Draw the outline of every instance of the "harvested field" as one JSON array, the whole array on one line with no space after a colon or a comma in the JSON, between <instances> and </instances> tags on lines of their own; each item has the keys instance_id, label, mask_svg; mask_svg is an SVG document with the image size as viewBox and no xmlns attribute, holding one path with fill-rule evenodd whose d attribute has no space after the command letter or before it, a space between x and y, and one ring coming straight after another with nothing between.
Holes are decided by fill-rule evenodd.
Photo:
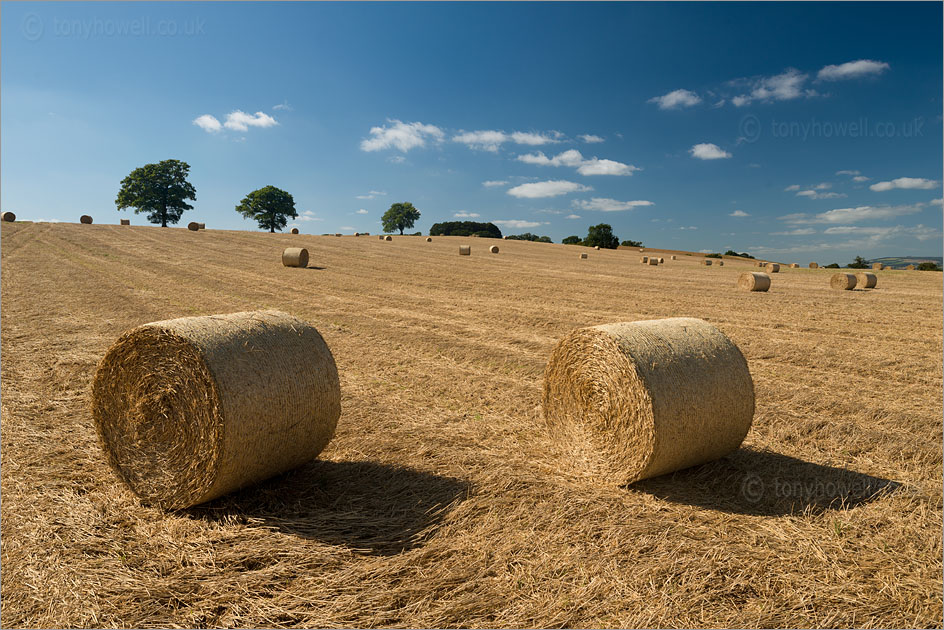
<instances>
[{"instance_id":1,"label":"harvested field","mask_svg":"<svg viewBox=\"0 0 944 630\"><path fill-rule=\"evenodd\" d=\"M196 238L183 227L2 223L2 506L2 626L7 627L235 627L361 627L942 626L942 286L940 273L891 274L873 291L834 291L822 271L783 268L769 293L732 291L738 276L756 263L733 259L711 271L688 255L654 273L638 266L638 251L603 251L578 261L571 246L505 240L501 256L476 256L454 263L461 237L399 237L392 241L214 230ZM189 510L169 513L144 506L114 477L99 446L89 408L89 389L97 363L120 334L140 324L174 317L278 309L310 322L323 335L336 359L343 398L336 436L317 461L267 482ZM669 317L701 317L730 337L748 361L755 387L756 414L742 449L718 461L616 489L567 468L540 410L543 370L557 341L579 326ZM286 247L306 247L312 256L306 269L282 267L278 256Z\"/></svg>"}]
</instances>

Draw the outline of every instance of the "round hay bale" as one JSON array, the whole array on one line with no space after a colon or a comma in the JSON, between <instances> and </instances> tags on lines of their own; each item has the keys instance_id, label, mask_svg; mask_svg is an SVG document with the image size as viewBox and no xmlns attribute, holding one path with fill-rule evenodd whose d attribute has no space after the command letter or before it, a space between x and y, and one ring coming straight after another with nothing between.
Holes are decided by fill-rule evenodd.
<instances>
[{"instance_id":1,"label":"round hay bale","mask_svg":"<svg viewBox=\"0 0 944 630\"><path fill-rule=\"evenodd\" d=\"M660 260L655 257L650 257L648 258L648 262L647 264L651 266L658 266Z\"/></svg>"},{"instance_id":2,"label":"round hay bale","mask_svg":"<svg viewBox=\"0 0 944 630\"><path fill-rule=\"evenodd\" d=\"M340 388L335 360L321 335L310 324L279 311L258 311L153 322L127 332L113 344L99 364L92 388L92 414L109 463L124 483L147 503L175 510L202 503L298 466L316 457L333 437L340 412Z\"/></svg>"},{"instance_id":3,"label":"round hay bale","mask_svg":"<svg viewBox=\"0 0 944 630\"><path fill-rule=\"evenodd\" d=\"M542 402L546 423L563 445L575 453L575 463L587 460L596 476L622 485L717 459L739 448L751 425L755 406L753 384L746 360L736 346L723 333L703 320L688 318L667 319L609 324L573 330L553 350L545 371Z\"/></svg>"},{"instance_id":4,"label":"round hay bale","mask_svg":"<svg viewBox=\"0 0 944 630\"><path fill-rule=\"evenodd\" d=\"M379 240L383 240L385 239L384 235L378 235Z\"/></svg>"},{"instance_id":5,"label":"round hay bale","mask_svg":"<svg viewBox=\"0 0 944 630\"><path fill-rule=\"evenodd\" d=\"M471 247L468 245L460 245L459 248L459 255L462 255L467 256L471 255Z\"/></svg>"},{"instance_id":6,"label":"round hay bale","mask_svg":"<svg viewBox=\"0 0 944 630\"><path fill-rule=\"evenodd\" d=\"M431 237L427 237L426 240L426 242L432 242L432 238Z\"/></svg>"},{"instance_id":7,"label":"round hay bale","mask_svg":"<svg viewBox=\"0 0 944 630\"><path fill-rule=\"evenodd\" d=\"M755 292L765 292L770 288L771 282L769 275L762 272L745 272L740 274L737 283L738 289Z\"/></svg>"},{"instance_id":8,"label":"round hay bale","mask_svg":"<svg viewBox=\"0 0 944 630\"><path fill-rule=\"evenodd\" d=\"M392 236L388 235L384 236L383 235L383 240L386 241L392 241Z\"/></svg>"},{"instance_id":9,"label":"round hay bale","mask_svg":"<svg viewBox=\"0 0 944 630\"><path fill-rule=\"evenodd\" d=\"M861 288L868 289L875 288L877 284L877 277L874 273L868 272L859 272L855 274L856 276L856 286Z\"/></svg>"},{"instance_id":10,"label":"round hay bale","mask_svg":"<svg viewBox=\"0 0 944 630\"><path fill-rule=\"evenodd\" d=\"M288 267L307 267L309 256L307 249L293 247L284 249L282 255L282 265Z\"/></svg>"},{"instance_id":11,"label":"round hay bale","mask_svg":"<svg viewBox=\"0 0 944 630\"><path fill-rule=\"evenodd\" d=\"M642 258L641 256L640 262L643 264L648 264L649 258L648 256L643 256Z\"/></svg>"},{"instance_id":12,"label":"round hay bale","mask_svg":"<svg viewBox=\"0 0 944 630\"><path fill-rule=\"evenodd\" d=\"M767 273L778 273L780 270L780 265L776 263L768 263L765 268L766 268Z\"/></svg>"},{"instance_id":13,"label":"round hay bale","mask_svg":"<svg viewBox=\"0 0 944 630\"><path fill-rule=\"evenodd\" d=\"M2 221L7 222L14 222L16 219L16 215L12 212L8 211L4 211L2 214Z\"/></svg>"},{"instance_id":14,"label":"round hay bale","mask_svg":"<svg viewBox=\"0 0 944 630\"><path fill-rule=\"evenodd\" d=\"M665 262L665 261L664 257L661 257L657 259L659 264L664 264Z\"/></svg>"},{"instance_id":15,"label":"round hay bale","mask_svg":"<svg viewBox=\"0 0 944 630\"><path fill-rule=\"evenodd\" d=\"M489 249L489 252L493 254L498 254L499 252L499 247L495 245L491 245Z\"/></svg>"},{"instance_id":16,"label":"round hay bale","mask_svg":"<svg viewBox=\"0 0 944 630\"><path fill-rule=\"evenodd\" d=\"M199 224L195 222L191 222L187 224L187 229L191 231L198 231L199 229Z\"/></svg>"},{"instance_id":17,"label":"round hay bale","mask_svg":"<svg viewBox=\"0 0 944 630\"><path fill-rule=\"evenodd\" d=\"M703 264L706 266L711 266L712 264L712 260L710 259L704 259Z\"/></svg>"},{"instance_id":18,"label":"round hay bale","mask_svg":"<svg viewBox=\"0 0 944 630\"><path fill-rule=\"evenodd\" d=\"M646 250L643 248L639 248L639 252L643 252Z\"/></svg>"},{"instance_id":19,"label":"round hay bale","mask_svg":"<svg viewBox=\"0 0 944 630\"><path fill-rule=\"evenodd\" d=\"M855 288L857 283L857 279L855 275L851 273L836 273L831 276L830 283L831 288L841 290L851 290Z\"/></svg>"},{"instance_id":20,"label":"round hay bale","mask_svg":"<svg viewBox=\"0 0 944 630\"><path fill-rule=\"evenodd\" d=\"M884 267L883 263L877 262L872 264L872 269L875 270L882 270Z\"/></svg>"},{"instance_id":21,"label":"round hay bale","mask_svg":"<svg viewBox=\"0 0 944 630\"><path fill-rule=\"evenodd\" d=\"M812 269L816 269L819 267L818 263L814 262L810 262L812 263L809 263L809 268Z\"/></svg>"},{"instance_id":22,"label":"round hay bale","mask_svg":"<svg viewBox=\"0 0 944 630\"><path fill-rule=\"evenodd\" d=\"M360 235L360 233L359 232L355 232L354 235L355 237L359 237Z\"/></svg>"},{"instance_id":23,"label":"round hay bale","mask_svg":"<svg viewBox=\"0 0 944 630\"><path fill-rule=\"evenodd\" d=\"M724 261L722 260L718 260L717 262L718 266L724 266Z\"/></svg>"},{"instance_id":24,"label":"round hay bale","mask_svg":"<svg viewBox=\"0 0 944 630\"><path fill-rule=\"evenodd\" d=\"M761 261L757 261L755 264L755 266L759 267L763 267L767 264L765 262Z\"/></svg>"},{"instance_id":25,"label":"round hay bale","mask_svg":"<svg viewBox=\"0 0 944 630\"><path fill-rule=\"evenodd\" d=\"M791 268L796 269L794 268L799 268L799 264L797 263L792 263L788 266Z\"/></svg>"},{"instance_id":26,"label":"round hay bale","mask_svg":"<svg viewBox=\"0 0 944 630\"><path fill-rule=\"evenodd\" d=\"M916 268L917 267L913 264L910 264L905 267L906 270L915 270Z\"/></svg>"},{"instance_id":27,"label":"round hay bale","mask_svg":"<svg viewBox=\"0 0 944 630\"><path fill-rule=\"evenodd\" d=\"M93 223L93 219L91 216L87 215L82 215L80 218L80 223L83 224L91 224Z\"/></svg>"},{"instance_id":28,"label":"round hay bale","mask_svg":"<svg viewBox=\"0 0 944 630\"><path fill-rule=\"evenodd\" d=\"M673 255L669 258L672 260L677 260L677 256L675 255Z\"/></svg>"},{"instance_id":29,"label":"round hay bale","mask_svg":"<svg viewBox=\"0 0 944 630\"><path fill-rule=\"evenodd\" d=\"M341 237L343 235L340 233L335 233L336 238L337 237Z\"/></svg>"},{"instance_id":30,"label":"round hay bale","mask_svg":"<svg viewBox=\"0 0 944 630\"><path fill-rule=\"evenodd\" d=\"M599 251L601 249L600 246L595 246L594 249Z\"/></svg>"},{"instance_id":31,"label":"round hay bale","mask_svg":"<svg viewBox=\"0 0 944 630\"><path fill-rule=\"evenodd\" d=\"M297 228L292 228L291 230L291 234L295 235L299 234L299 229Z\"/></svg>"},{"instance_id":32,"label":"round hay bale","mask_svg":"<svg viewBox=\"0 0 944 630\"><path fill-rule=\"evenodd\" d=\"M201 230L205 230L206 228L206 224L201 222L202 223L198 223L198 228Z\"/></svg>"},{"instance_id":33,"label":"round hay bale","mask_svg":"<svg viewBox=\"0 0 944 630\"><path fill-rule=\"evenodd\" d=\"M586 253L580 253L579 256L580 259L588 259L588 254Z\"/></svg>"},{"instance_id":34,"label":"round hay bale","mask_svg":"<svg viewBox=\"0 0 944 630\"><path fill-rule=\"evenodd\" d=\"M130 219L120 219L120 225L125 226L130 226Z\"/></svg>"}]
</instances>

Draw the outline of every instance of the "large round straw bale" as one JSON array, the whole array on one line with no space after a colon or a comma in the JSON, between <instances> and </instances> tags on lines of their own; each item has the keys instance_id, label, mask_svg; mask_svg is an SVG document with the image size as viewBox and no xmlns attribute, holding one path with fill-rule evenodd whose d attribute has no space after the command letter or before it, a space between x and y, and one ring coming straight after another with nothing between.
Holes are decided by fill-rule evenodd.
<instances>
[{"instance_id":1,"label":"large round straw bale","mask_svg":"<svg viewBox=\"0 0 944 630\"><path fill-rule=\"evenodd\" d=\"M877 262L872 264L872 269L875 270L882 270L884 267L883 263Z\"/></svg>"},{"instance_id":2,"label":"large round straw bale","mask_svg":"<svg viewBox=\"0 0 944 630\"><path fill-rule=\"evenodd\" d=\"M378 235L379 240L383 240L385 239L384 235Z\"/></svg>"},{"instance_id":3,"label":"large round straw bale","mask_svg":"<svg viewBox=\"0 0 944 630\"><path fill-rule=\"evenodd\" d=\"M646 250L643 248L639 248L639 252L643 252Z\"/></svg>"},{"instance_id":4,"label":"large round straw bale","mask_svg":"<svg viewBox=\"0 0 944 630\"><path fill-rule=\"evenodd\" d=\"M91 216L87 215L82 215L80 218L80 223L85 224L92 224L93 220Z\"/></svg>"},{"instance_id":5,"label":"large round straw bale","mask_svg":"<svg viewBox=\"0 0 944 630\"><path fill-rule=\"evenodd\" d=\"M814 262L810 262L809 264L809 268L812 269L816 269L819 267L818 263Z\"/></svg>"},{"instance_id":6,"label":"large round straw bale","mask_svg":"<svg viewBox=\"0 0 944 630\"><path fill-rule=\"evenodd\" d=\"M594 249L596 250L600 250L600 246L595 246Z\"/></svg>"},{"instance_id":7,"label":"large round straw bale","mask_svg":"<svg viewBox=\"0 0 944 630\"><path fill-rule=\"evenodd\" d=\"M460 245L459 248L459 255L463 255L467 256L471 255L471 247L468 245Z\"/></svg>"},{"instance_id":8,"label":"large round straw bale","mask_svg":"<svg viewBox=\"0 0 944 630\"><path fill-rule=\"evenodd\" d=\"M717 263L720 266L724 266L724 261L722 260L718 260Z\"/></svg>"},{"instance_id":9,"label":"large round straw bale","mask_svg":"<svg viewBox=\"0 0 944 630\"><path fill-rule=\"evenodd\" d=\"M704 259L703 264L706 266L711 266L712 264L712 260L710 259Z\"/></svg>"},{"instance_id":10,"label":"large round straw bale","mask_svg":"<svg viewBox=\"0 0 944 630\"><path fill-rule=\"evenodd\" d=\"M340 413L340 386L334 358L318 331L306 322L279 311L259 311L161 321L147 324L122 335L103 357L92 385L92 413L108 461L121 479L146 502L171 510L196 505L301 465L317 456L333 436Z\"/></svg>"},{"instance_id":11,"label":"large round straw bale","mask_svg":"<svg viewBox=\"0 0 944 630\"><path fill-rule=\"evenodd\" d=\"M765 292L769 289L771 282L769 275L761 272L744 272L740 274L737 283L737 287L742 290L758 292Z\"/></svg>"},{"instance_id":12,"label":"large round straw bale","mask_svg":"<svg viewBox=\"0 0 944 630\"><path fill-rule=\"evenodd\" d=\"M427 237L426 240L426 242L432 242L432 238L431 237Z\"/></svg>"},{"instance_id":13,"label":"large round straw bale","mask_svg":"<svg viewBox=\"0 0 944 630\"><path fill-rule=\"evenodd\" d=\"M14 222L16 219L16 215L12 212L8 211L4 211L2 214L2 221L7 222Z\"/></svg>"},{"instance_id":14,"label":"large round straw bale","mask_svg":"<svg viewBox=\"0 0 944 630\"><path fill-rule=\"evenodd\" d=\"M792 263L788 266L791 268L799 268L799 264L797 263Z\"/></svg>"},{"instance_id":15,"label":"large round straw bale","mask_svg":"<svg viewBox=\"0 0 944 630\"><path fill-rule=\"evenodd\" d=\"M737 449L750 429L754 412L754 388L748 365L740 351L723 333L705 321L692 318L667 319L610 324L574 330L555 346L546 368L543 391L544 418L554 434L577 455L575 462L588 461L598 477L620 484L642 480L719 458Z\"/></svg>"},{"instance_id":16,"label":"large round straw bale","mask_svg":"<svg viewBox=\"0 0 944 630\"><path fill-rule=\"evenodd\" d=\"M641 263L644 264L648 264L649 258L648 256L642 256L640 260Z\"/></svg>"},{"instance_id":17,"label":"large round straw bale","mask_svg":"<svg viewBox=\"0 0 944 630\"><path fill-rule=\"evenodd\" d=\"M664 264L665 262L665 261L664 257L661 257L657 259L659 264Z\"/></svg>"},{"instance_id":18,"label":"large round straw bale","mask_svg":"<svg viewBox=\"0 0 944 630\"><path fill-rule=\"evenodd\" d=\"M660 260L655 257L649 257L648 260L648 265L653 266L658 266Z\"/></svg>"},{"instance_id":19,"label":"large round straw bale","mask_svg":"<svg viewBox=\"0 0 944 630\"><path fill-rule=\"evenodd\" d=\"M768 263L765 268L766 268L767 273L778 273L780 270L780 265L776 263Z\"/></svg>"},{"instance_id":20,"label":"large round straw bale","mask_svg":"<svg viewBox=\"0 0 944 630\"><path fill-rule=\"evenodd\" d=\"M383 240L388 241L392 241L392 237L393 236L387 235L383 237Z\"/></svg>"},{"instance_id":21,"label":"large round straw bale","mask_svg":"<svg viewBox=\"0 0 944 630\"><path fill-rule=\"evenodd\" d=\"M910 264L905 267L906 270L915 270L916 268L917 267L913 264Z\"/></svg>"},{"instance_id":22,"label":"large round straw bale","mask_svg":"<svg viewBox=\"0 0 944 630\"><path fill-rule=\"evenodd\" d=\"M199 224L195 222L189 222L187 226L188 230L193 231L198 231L199 229Z\"/></svg>"},{"instance_id":23,"label":"large round straw bale","mask_svg":"<svg viewBox=\"0 0 944 630\"><path fill-rule=\"evenodd\" d=\"M206 224L202 222L198 223L198 228L201 230L205 230L206 228Z\"/></svg>"},{"instance_id":24,"label":"large round straw bale","mask_svg":"<svg viewBox=\"0 0 944 630\"><path fill-rule=\"evenodd\" d=\"M355 232L354 235L355 237L359 237L360 235L360 233L359 232Z\"/></svg>"},{"instance_id":25,"label":"large round straw bale","mask_svg":"<svg viewBox=\"0 0 944 630\"><path fill-rule=\"evenodd\" d=\"M282 262L284 266L291 267L306 267L309 260L309 252L304 248L291 247L293 248L286 248L282 254Z\"/></svg>"},{"instance_id":26,"label":"large round straw bale","mask_svg":"<svg viewBox=\"0 0 944 630\"><path fill-rule=\"evenodd\" d=\"M677 260L677 256L676 255L672 255L671 258L671 260Z\"/></svg>"},{"instance_id":27,"label":"large round straw bale","mask_svg":"<svg viewBox=\"0 0 944 630\"><path fill-rule=\"evenodd\" d=\"M491 245L489 249L489 252L493 254L498 254L499 252L499 247L495 245Z\"/></svg>"},{"instance_id":28,"label":"large round straw bale","mask_svg":"<svg viewBox=\"0 0 944 630\"><path fill-rule=\"evenodd\" d=\"M862 288L868 289L875 288L877 284L877 277L874 273L868 272L859 272L855 274L856 276L856 286Z\"/></svg>"},{"instance_id":29,"label":"large round straw bale","mask_svg":"<svg viewBox=\"0 0 944 630\"><path fill-rule=\"evenodd\" d=\"M338 237L342 237L342 234L340 233L335 233L335 236Z\"/></svg>"},{"instance_id":30,"label":"large round straw bale","mask_svg":"<svg viewBox=\"0 0 944 630\"><path fill-rule=\"evenodd\" d=\"M130 226L130 219L120 219L120 225L125 226Z\"/></svg>"},{"instance_id":31,"label":"large round straw bale","mask_svg":"<svg viewBox=\"0 0 944 630\"><path fill-rule=\"evenodd\" d=\"M855 288L857 283L857 279L855 275L851 273L836 273L831 276L830 283L831 288L843 290L851 290Z\"/></svg>"},{"instance_id":32,"label":"large round straw bale","mask_svg":"<svg viewBox=\"0 0 944 630\"><path fill-rule=\"evenodd\" d=\"M579 256L580 259L588 259L588 254L586 253L580 253Z\"/></svg>"},{"instance_id":33,"label":"large round straw bale","mask_svg":"<svg viewBox=\"0 0 944 630\"><path fill-rule=\"evenodd\" d=\"M299 229L297 228L292 228L291 230L291 234L295 235L299 234Z\"/></svg>"}]
</instances>

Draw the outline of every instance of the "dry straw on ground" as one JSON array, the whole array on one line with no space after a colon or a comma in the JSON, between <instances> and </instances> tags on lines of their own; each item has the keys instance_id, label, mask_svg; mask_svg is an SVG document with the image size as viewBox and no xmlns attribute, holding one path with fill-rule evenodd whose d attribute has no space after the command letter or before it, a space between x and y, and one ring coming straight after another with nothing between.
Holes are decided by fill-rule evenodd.
<instances>
[{"instance_id":1,"label":"dry straw on ground","mask_svg":"<svg viewBox=\"0 0 944 630\"><path fill-rule=\"evenodd\" d=\"M199 224L196 222L191 222L187 224L187 229L191 231L199 231Z\"/></svg>"},{"instance_id":2,"label":"dry straw on ground","mask_svg":"<svg viewBox=\"0 0 944 630\"><path fill-rule=\"evenodd\" d=\"M6 211L2 213L2 221L7 222L14 222L16 219L16 215L12 212Z\"/></svg>"},{"instance_id":3,"label":"dry straw on ground","mask_svg":"<svg viewBox=\"0 0 944 630\"><path fill-rule=\"evenodd\" d=\"M870 289L876 287L877 283L877 277L874 273L868 272L859 272L855 274L856 276L856 286L860 288Z\"/></svg>"},{"instance_id":4,"label":"dry straw on ground","mask_svg":"<svg viewBox=\"0 0 944 630\"><path fill-rule=\"evenodd\" d=\"M765 267L767 273L778 273L780 270L780 265L776 263L768 263Z\"/></svg>"},{"instance_id":5,"label":"dry straw on ground","mask_svg":"<svg viewBox=\"0 0 944 630\"><path fill-rule=\"evenodd\" d=\"M765 292L770 288L771 282L770 276L765 273L759 272L745 272L740 274L737 283L737 287L742 290L757 292Z\"/></svg>"},{"instance_id":6,"label":"dry straw on ground","mask_svg":"<svg viewBox=\"0 0 944 630\"><path fill-rule=\"evenodd\" d=\"M279 311L256 311L213 316L192 317L149 323L125 334L110 348L99 365L92 387L92 413L109 463L123 481L146 502L169 510L199 504L298 466L315 458L333 437L340 412L340 386L334 358L319 332L306 322Z\"/></svg>"},{"instance_id":7,"label":"dry straw on ground","mask_svg":"<svg viewBox=\"0 0 944 630\"><path fill-rule=\"evenodd\" d=\"M831 288L843 290L851 290L855 288L857 284L857 280L856 275L849 273L836 273L831 276L830 283Z\"/></svg>"},{"instance_id":8,"label":"dry straw on ground","mask_svg":"<svg viewBox=\"0 0 944 630\"><path fill-rule=\"evenodd\" d=\"M708 322L692 318L674 318L602 325L574 330L555 347L546 367L542 401L546 421L564 447L574 454L574 466L590 465L586 471L598 479L623 484L665 474L722 457L740 447L751 425L754 413L754 387L746 360L734 343Z\"/></svg>"},{"instance_id":9,"label":"dry straw on ground","mask_svg":"<svg viewBox=\"0 0 944 630\"><path fill-rule=\"evenodd\" d=\"M295 235L299 234L299 229L297 228L292 228L291 230L291 234Z\"/></svg>"},{"instance_id":10,"label":"dry straw on ground","mask_svg":"<svg viewBox=\"0 0 944 630\"><path fill-rule=\"evenodd\" d=\"M459 255L463 255L467 256L471 255L471 247L468 245L460 245L459 248Z\"/></svg>"},{"instance_id":11,"label":"dry straw on ground","mask_svg":"<svg viewBox=\"0 0 944 630\"><path fill-rule=\"evenodd\" d=\"M87 215L82 215L80 218L80 223L85 224L92 224L93 220L91 216Z\"/></svg>"},{"instance_id":12,"label":"dry straw on ground","mask_svg":"<svg viewBox=\"0 0 944 630\"><path fill-rule=\"evenodd\" d=\"M816 269L819 267L818 263L814 262L810 262L809 264L809 268L812 269Z\"/></svg>"},{"instance_id":13,"label":"dry straw on ground","mask_svg":"<svg viewBox=\"0 0 944 630\"><path fill-rule=\"evenodd\" d=\"M120 225L125 226L130 226L130 219L120 219Z\"/></svg>"},{"instance_id":14,"label":"dry straw on ground","mask_svg":"<svg viewBox=\"0 0 944 630\"><path fill-rule=\"evenodd\" d=\"M288 267L307 267L309 259L309 254L308 249L293 247L284 249L282 255L282 265Z\"/></svg>"},{"instance_id":15,"label":"dry straw on ground","mask_svg":"<svg viewBox=\"0 0 944 630\"><path fill-rule=\"evenodd\" d=\"M493 245L489 247L489 252L493 254L498 254L499 252L499 247L494 245Z\"/></svg>"}]
</instances>

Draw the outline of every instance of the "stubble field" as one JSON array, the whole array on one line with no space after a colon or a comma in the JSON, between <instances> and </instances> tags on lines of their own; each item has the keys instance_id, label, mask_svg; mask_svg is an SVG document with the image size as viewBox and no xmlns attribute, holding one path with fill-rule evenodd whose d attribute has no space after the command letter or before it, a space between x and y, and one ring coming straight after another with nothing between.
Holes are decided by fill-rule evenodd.
<instances>
[{"instance_id":1,"label":"stubble field","mask_svg":"<svg viewBox=\"0 0 944 630\"><path fill-rule=\"evenodd\" d=\"M573 246L500 241L501 254L488 255L486 239L334 237L96 225L15 223L2 225L2 609L2 626L233 627L331 627L942 626L942 283L938 272L882 271L874 291L830 291L828 270L782 269L768 294L738 292L733 286L746 261L704 268L696 255L654 267L640 265L638 251L589 251ZM88 411L88 391L97 362L119 334L139 324L171 317L262 309L282 309L316 325L335 355L341 379L342 413L336 438L317 461L276 479L191 510L167 514L140 504L106 467ZM575 326L676 316L700 317L717 326L741 348L754 378L757 407L753 427L739 452L715 462L625 488L606 487L573 471L565 450L545 430L539 408L543 368L554 344ZM281 267L280 252L293 244L311 252L308 270ZM458 244L472 244L472 257L458 257Z\"/></svg>"}]
</instances>

